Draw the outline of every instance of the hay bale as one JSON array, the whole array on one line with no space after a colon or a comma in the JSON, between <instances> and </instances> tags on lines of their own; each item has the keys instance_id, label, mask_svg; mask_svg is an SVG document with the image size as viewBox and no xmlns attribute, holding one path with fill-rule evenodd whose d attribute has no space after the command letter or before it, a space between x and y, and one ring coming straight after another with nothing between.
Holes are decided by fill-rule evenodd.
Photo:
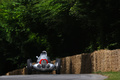
<instances>
[{"instance_id":1,"label":"hay bale","mask_svg":"<svg viewBox=\"0 0 120 80\"><path fill-rule=\"evenodd\" d=\"M11 74L9 72L5 74L7 75L7 76Z\"/></svg>"},{"instance_id":2,"label":"hay bale","mask_svg":"<svg viewBox=\"0 0 120 80\"><path fill-rule=\"evenodd\" d=\"M51 75L52 74L56 74L56 71L52 71Z\"/></svg>"},{"instance_id":3,"label":"hay bale","mask_svg":"<svg viewBox=\"0 0 120 80\"><path fill-rule=\"evenodd\" d=\"M85 62L85 73L91 73L92 71L92 64L91 57L89 53L85 54L86 61Z\"/></svg>"},{"instance_id":4,"label":"hay bale","mask_svg":"<svg viewBox=\"0 0 120 80\"><path fill-rule=\"evenodd\" d=\"M91 73L92 69L92 66L91 57L89 53L85 53L87 54L81 54L81 72L79 73Z\"/></svg>"},{"instance_id":5,"label":"hay bale","mask_svg":"<svg viewBox=\"0 0 120 80\"><path fill-rule=\"evenodd\" d=\"M72 58L69 57L64 58L66 59L66 69L65 73L68 74L70 74L70 69L71 71L70 66L71 60L70 59Z\"/></svg>"},{"instance_id":6,"label":"hay bale","mask_svg":"<svg viewBox=\"0 0 120 80\"><path fill-rule=\"evenodd\" d=\"M22 75L28 74L27 73L27 69L24 67L22 70Z\"/></svg>"},{"instance_id":7,"label":"hay bale","mask_svg":"<svg viewBox=\"0 0 120 80\"><path fill-rule=\"evenodd\" d=\"M119 67L119 52L118 51L120 50L112 50L111 60L112 59L111 65L112 71L118 71L119 70L118 65Z\"/></svg>"},{"instance_id":8,"label":"hay bale","mask_svg":"<svg viewBox=\"0 0 120 80\"><path fill-rule=\"evenodd\" d=\"M80 74L81 72L81 55L82 54L78 55L71 56L72 68L72 72L71 70L72 74Z\"/></svg>"},{"instance_id":9,"label":"hay bale","mask_svg":"<svg viewBox=\"0 0 120 80\"><path fill-rule=\"evenodd\" d=\"M120 71L120 48L118 51L118 71Z\"/></svg>"},{"instance_id":10,"label":"hay bale","mask_svg":"<svg viewBox=\"0 0 120 80\"><path fill-rule=\"evenodd\" d=\"M71 69L72 67L71 72L73 74L75 74L75 67L76 59L75 61L76 57L75 56L71 56L71 65L72 63Z\"/></svg>"},{"instance_id":11,"label":"hay bale","mask_svg":"<svg viewBox=\"0 0 120 80\"><path fill-rule=\"evenodd\" d=\"M95 54L90 54L91 66L91 72L94 72L95 64L94 65L95 61Z\"/></svg>"},{"instance_id":12,"label":"hay bale","mask_svg":"<svg viewBox=\"0 0 120 80\"><path fill-rule=\"evenodd\" d=\"M66 59L65 58L61 58L61 68L60 73L65 74L66 72Z\"/></svg>"},{"instance_id":13,"label":"hay bale","mask_svg":"<svg viewBox=\"0 0 120 80\"><path fill-rule=\"evenodd\" d=\"M8 73L10 74L8 75L14 75L12 71Z\"/></svg>"},{"instance_id":14,"label":"hay bale","mask_svg":"<svg viewBox=\"0 0 120 80\"><path fill-rule=\"evenodd\" d=\"M93 57L92 61L93 60L92 62L91 60L92 64L93 69L92 67L93 71L93 72L97 72L97 51L93 51L95 52L91 53L91 57L92 55Z\"/></svg>"}]
</instances>

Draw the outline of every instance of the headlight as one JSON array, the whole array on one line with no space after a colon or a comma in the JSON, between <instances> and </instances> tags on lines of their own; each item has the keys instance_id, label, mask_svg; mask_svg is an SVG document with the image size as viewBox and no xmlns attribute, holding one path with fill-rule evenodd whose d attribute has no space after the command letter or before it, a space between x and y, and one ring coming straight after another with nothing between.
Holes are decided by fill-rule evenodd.
<instances>
[{"instance_id":1,"label":"headlight","mask_svg":"<svg viewBox=\"0 0 120 80\"><path fill-rule=\"evenodd\" d=\"M39 65L36 66L39 68L43 67L39 64Z\"/></svg>"}]
</instances>

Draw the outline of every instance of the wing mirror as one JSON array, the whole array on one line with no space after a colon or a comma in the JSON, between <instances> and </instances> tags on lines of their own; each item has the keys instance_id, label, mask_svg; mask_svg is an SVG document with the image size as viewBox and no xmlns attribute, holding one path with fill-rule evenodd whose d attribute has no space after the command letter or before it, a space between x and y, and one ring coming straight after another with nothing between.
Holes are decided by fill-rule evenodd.
<instances>
[{"instance_id":1,"label":"wing mirror","mask_svg":"<svg viewBox=\"0 0 120 80\"><path fill-rule=\"evenodd\" d=\"M37 55L36 58L39 58Z\"/></svg>"}]
</instances>

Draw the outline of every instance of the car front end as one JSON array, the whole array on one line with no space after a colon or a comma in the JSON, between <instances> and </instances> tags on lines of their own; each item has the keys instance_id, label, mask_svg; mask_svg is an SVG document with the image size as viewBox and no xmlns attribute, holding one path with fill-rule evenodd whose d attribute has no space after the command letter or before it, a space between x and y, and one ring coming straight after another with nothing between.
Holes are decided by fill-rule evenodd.
<instances>
[{"instance_id":1,"label":"car front end","mask_svg":"<svg viewBox=\"0 0 120 80\"><path fill-rule=\"evenodd\" d=\"M33 65L33 69L41 71L51 71L55 70L55 66L54 65L50 63L46 64L41 64L37 63Z\"/></svg>"}]
</instances>

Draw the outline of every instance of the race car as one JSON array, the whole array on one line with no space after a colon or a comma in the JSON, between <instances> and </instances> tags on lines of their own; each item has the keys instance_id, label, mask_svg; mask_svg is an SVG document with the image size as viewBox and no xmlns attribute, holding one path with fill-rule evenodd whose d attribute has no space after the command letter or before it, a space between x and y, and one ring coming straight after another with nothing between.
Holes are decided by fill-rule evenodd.
<instances>
[{"instance_id":1,"label":"race car","mask_svg":"<svg viewBox=\"0 0 120 80\"><path fill-rule=\"evenodd\" d=\"M32 64L32 60L31 59L27 59L27 72L28 74L32 74L33 69L34 70L36 71L47 72L52 72L54 69L56 72L56 74L60 74L61 62L62 61L58 58L56 58L56 60L55 64L52 64L50 59L47 55L47 52L46 51L42 51L42 52L39 57L37 56L36 55L37 61L35 64Z\"/></svg>"}]
</instances>

